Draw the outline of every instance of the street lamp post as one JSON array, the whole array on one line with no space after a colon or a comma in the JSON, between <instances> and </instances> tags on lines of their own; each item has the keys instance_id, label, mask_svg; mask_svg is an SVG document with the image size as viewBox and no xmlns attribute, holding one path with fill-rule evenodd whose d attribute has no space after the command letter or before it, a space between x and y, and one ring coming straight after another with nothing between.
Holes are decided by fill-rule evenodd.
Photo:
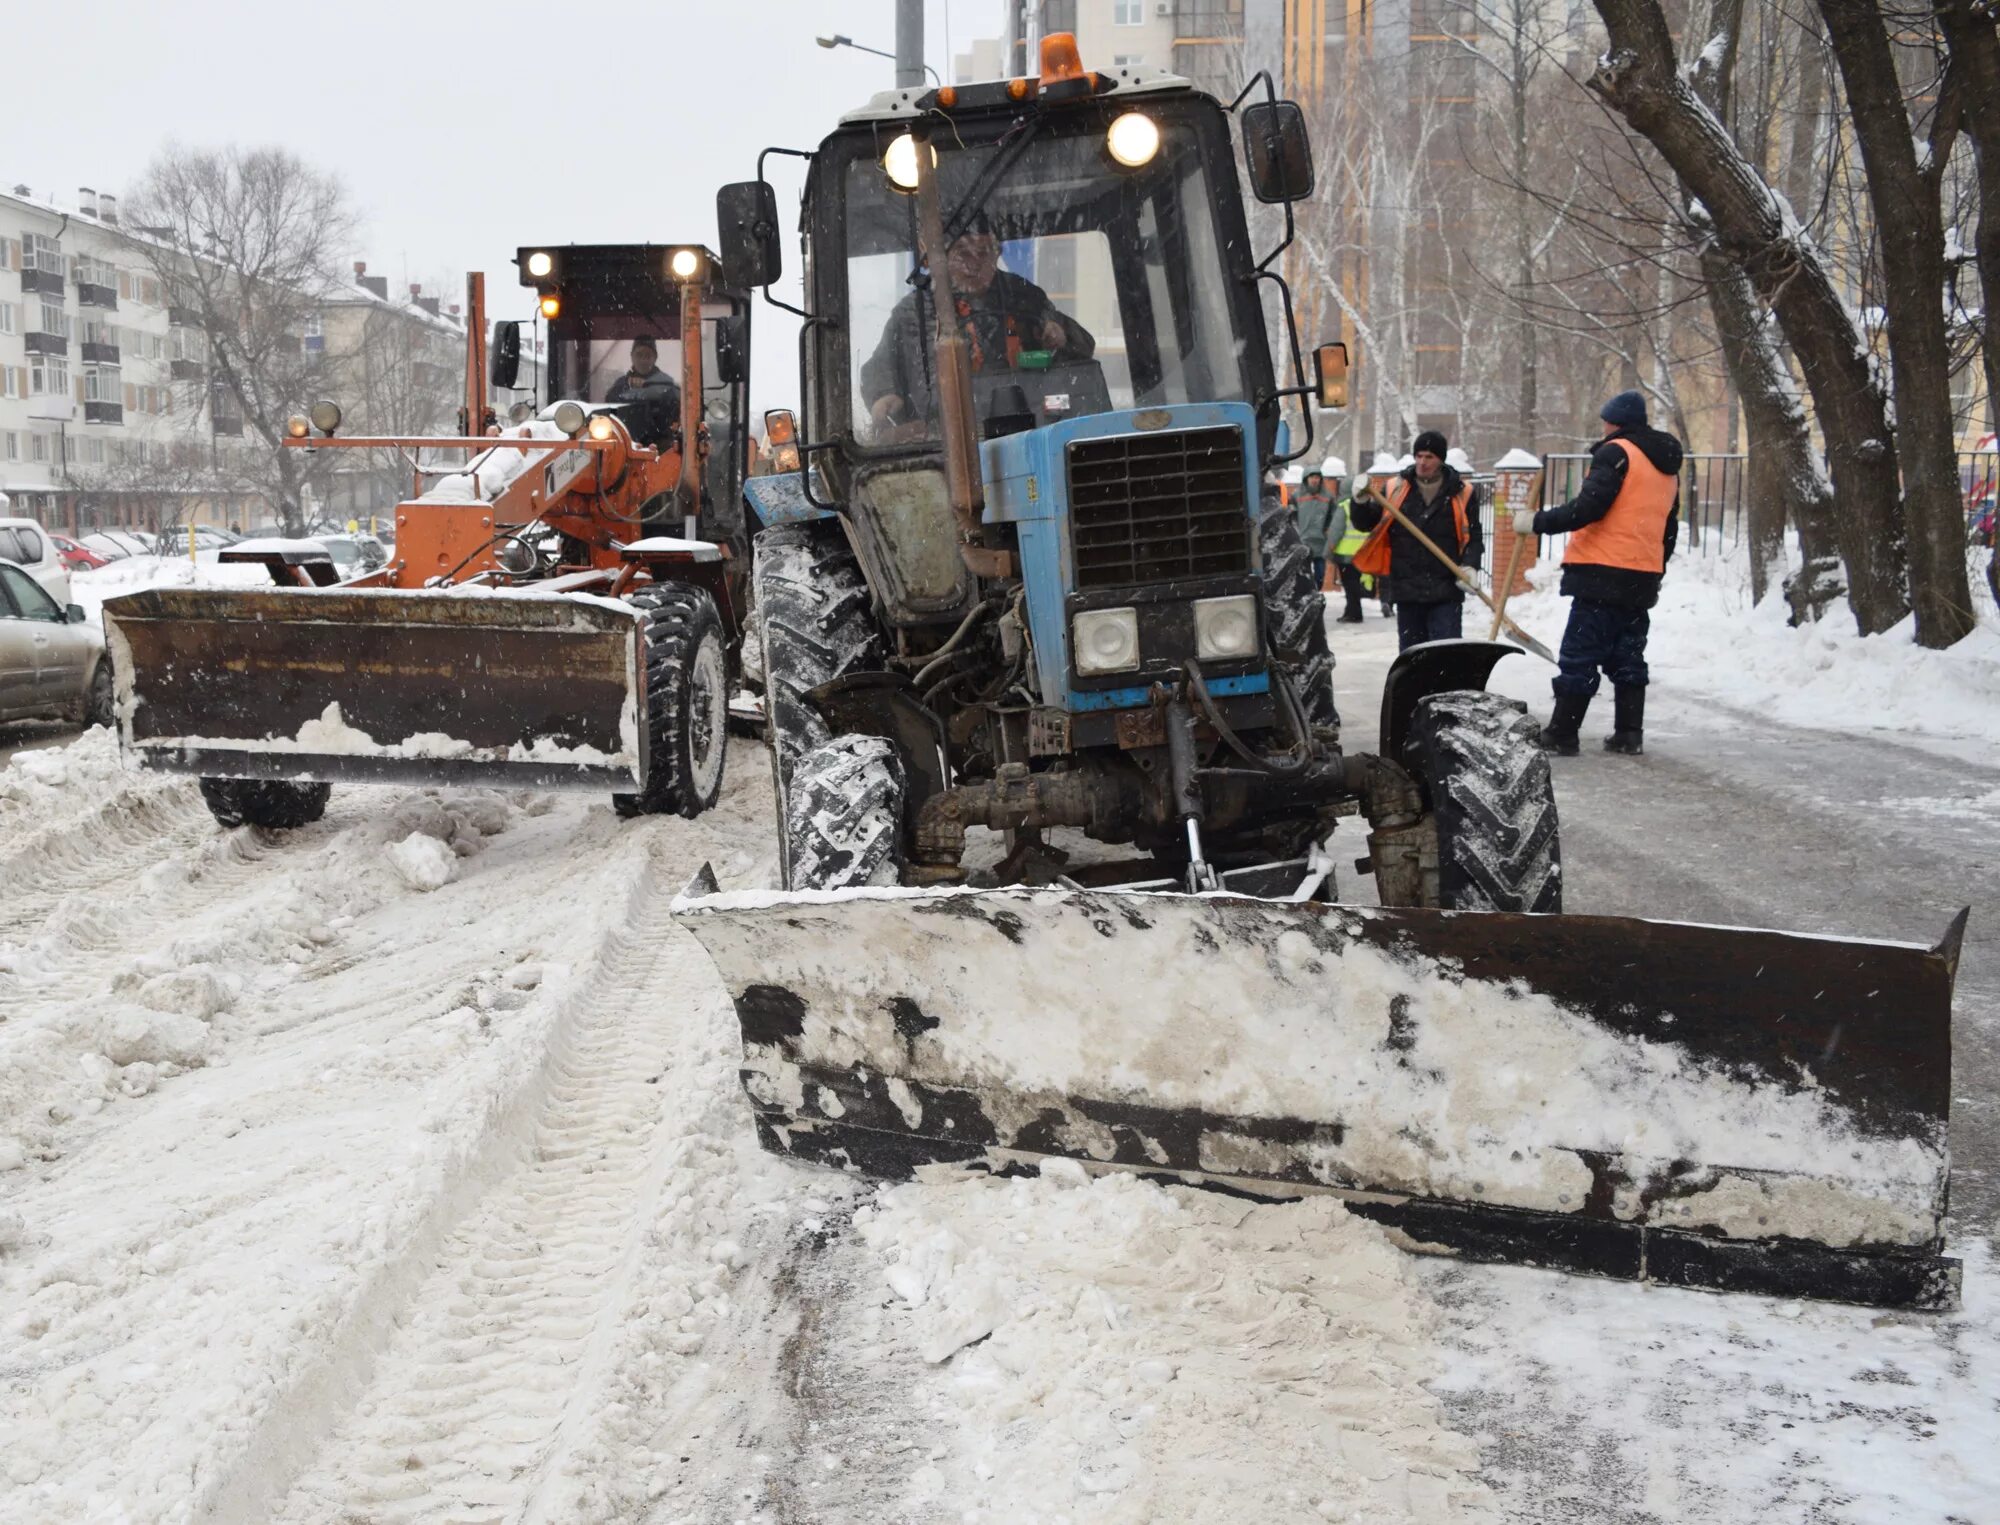
<instances>
[{"instance_id":1,"label":"street lamp post","mask_svg":"<svg viewBox=\"0 0 2000 1525\"><path fill-rule=\"evenodd\" d=\"M898 39L899 51L895 53L861 44L844 35L818 36L815 40L821 48L831 49L844 47L891 60L897 65L896 88L917 88L923 83L922 76L927 73L935 84L942 82L935 69L921 61L921 12L919 7L917 36L913 39L906 39L902 18L899 12Z\"/></svg>"}]
</instances>

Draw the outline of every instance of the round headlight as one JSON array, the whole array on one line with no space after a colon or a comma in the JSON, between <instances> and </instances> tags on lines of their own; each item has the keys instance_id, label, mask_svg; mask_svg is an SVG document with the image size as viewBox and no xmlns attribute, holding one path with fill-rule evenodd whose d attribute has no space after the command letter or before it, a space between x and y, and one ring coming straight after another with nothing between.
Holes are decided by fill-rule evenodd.
<instances>
[{"instance_id":1,"label":"round headlight","mask_svg":"<svg viewBox=\"0 0 2000 1525\"><path fill-rule=\"evenodd\" d=\"M670 269L673 277L684 281L693 279L699 272L701 267L701 257L697 250L689 249L681 249L674 252L670 260Z\"/></svg>"},{"instance_id":2,"label":"round headlight","mask_svg":"<svg viewBox=\"0 0 2000 1525\"><path fill-rule=\"evenodd\" d=\"M551 415L552 422L565 435L574 438L585 428L588 416L582 404L573 400L565 400L555 405Z\"/></svg>"},{"instance_id":3,"label":"round headlight","mask_svg":"<svg viewBox=\"0 0 2000 1525\"><path fill-rule=\"evenodd\" d=\"M1106 139L1107 150L1116 162L1128 168L1138 168L1150 163L1157 155L1161 142L1158 124L1142 112L1127 112L1116 118L1107 130Z\"/></svg>"},{"instance_id":4,"label":"round headlight","mask_svg":"<svg viewBox=\"0 0 2000 1525\"><path fill-rule=\"evenodd\" d=\"M553 260L551 255L543 250L529 254L527 262L527 272L533 278L545 278L551 274L553 267Z\"/></svg>"},{"instance_id":5,"label":"round headlight","mask_svg":"<svg viewBox=\"0 0 2000 1525\"><path fill-rule=\"evenodd\" d=\"M309 413L311 426L330 436L339 425L343 415L337 403L327 399L322 399L313 405Z\"/></svg>"},{"instance_id":6,"label":"round headlight","mask_svg":"<svg viewBox=\"0 0 2000 1525\"><path fill-rule=\"evenodd\" d=\"M916 139L906 132L893 140L883 154L882 166L893 187L901 191L913 192L917 189L919 168ZM937 161L935 148L926 144L933 167Z\"/></svg>"},{"instance_id":7,"label":"round headlight","mask_svg":"<svg viewBox=\"0 0 2000 1525\"><path fill-rule=\"evenodd\" d=\"M311 431L311 424L307 417L300 415L292 415L286 422L286 432L289 438L302 439L308 437Z\"/></svg>"},{"instance_id":8,"label":"round headlight","mask_svg":"<svg viewBox=\"0 0 2000 1525\"><path fill-rule=\"evenodd\" d=\"M588 438L597 441L605 441L613 438L615 431L614 421L611 415L603 413L591 415L587 428Z\"/></svg>"},{"instance_id":9,"label":"round headlight","mask_svg":"<svg viewBox=\"0 0 2000 1525\"><path fill-rule=\"evenodd\" d=\"M551 293L540 297L539 308L542 318L553 321L560 316L561 308L561 299L557 294Z\"/></svg>"}]
</instances>

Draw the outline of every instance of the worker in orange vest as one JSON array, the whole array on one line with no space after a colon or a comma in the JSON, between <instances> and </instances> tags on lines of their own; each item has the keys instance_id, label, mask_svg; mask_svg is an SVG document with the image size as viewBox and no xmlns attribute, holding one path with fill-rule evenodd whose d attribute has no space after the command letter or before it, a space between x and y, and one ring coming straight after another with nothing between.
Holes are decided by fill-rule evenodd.
<instances>
[{"instance_id":1,"label":"worker in orange vest","mask_svg":"<svg viewBox=\"0 0 2000 1525\"><path fill-rule=\"evenodd\" d=\"M1678 475L1683 458L1683 444L1673 436L1650 427L1643 395L1627 390L1612 398L1600 412L1604 438L1592 451L1592 465L1575 498L1554 508L1516 513L1513 526L1518 535L1568 534L1561 590L1573 603L1559 654L1552 717L1539 735L1543 750L1568 757L1579 753L1579 728L1604 674L1614 684L1614 728L1603 747L1614 754L1641 755L1648 670L1645 657L1651 610L1678 537Z\"/></svg>"},{"instance_id":2,"label":"worker in orange vest","mask_svg":"<svg viewBox=\"0 0 2000 1525\"><path fill-rule=\"evenodd\" d=\"M1413 441L1411 466L1365 493L1357 492L1350 505L1350 523L1369 534L1352 561L1357 570L1381 580L1396 609L1400 650L1425 642L1461 638L1464 584L1382 506L1385 501L1460 565L1473 570L1482 565L1483 545L1477 490L1446 462L1448 443L1441 431L1425 430Z\"/></svg>"}]
</instances>

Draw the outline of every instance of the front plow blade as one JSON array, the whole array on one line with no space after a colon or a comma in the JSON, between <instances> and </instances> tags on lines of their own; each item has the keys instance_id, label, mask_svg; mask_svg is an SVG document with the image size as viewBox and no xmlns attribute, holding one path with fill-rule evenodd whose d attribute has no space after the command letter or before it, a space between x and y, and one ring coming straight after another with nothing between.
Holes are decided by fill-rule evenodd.
<instances>
[{"instance_id":1,"label":"front plow blade","mask_svg":"<svg viewBox=\"0 0 2000 1525\"><path fill-rule=\"evenodd\" d=\"M1941 1255L1946 1198L1951 994L1963 914L1937 949L1607 917L1458 914L1161 894L1007 890L682 898L675 912L717 964L742 1024L745 1084L768 1148L893 1178L933 1160L1006 1167L1048 1153L1269 1195L1332 1190L1415 1248L1636 1280L1929 1309L1956 1302L1957 1263Z\"/></svg>"},{"instance_id":2,"label":"front plow blade","mask_svg":"<svg viewBox=\"0 0 2000 1525\"><path fill-rule=\"evenodd\" d=\"M154 589L106 602L105 627L116 676L121 747L147 767L212 776L422 783L446 782L631 791L643 785L643 688L635 611L601 601L382 590Z\"/></svg>"}]
</instances>

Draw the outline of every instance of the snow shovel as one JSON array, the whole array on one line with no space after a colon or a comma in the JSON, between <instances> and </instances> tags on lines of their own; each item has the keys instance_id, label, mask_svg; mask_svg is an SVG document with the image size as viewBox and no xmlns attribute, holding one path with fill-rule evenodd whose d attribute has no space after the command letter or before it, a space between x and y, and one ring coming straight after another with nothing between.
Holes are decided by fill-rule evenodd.
<instances>
[{"instance_id":1,"label":"snow shovel","mask_svg":"<svg viewBox=\"0 0 2000 1525\"><path fill-rule=\"evenodd\" d=\"M225 587L152 589L109 600L104 607L122 751L146 768L220 777L631 790L643 786L644 694L636 612L607 600L458 592Z\"/></svg>"},{"instance_id":2,"label":"snow shovel","mask_svg":"<svg viewBox=\"0 0 2000 1525\"><path fill-rule=\"evenodd\" d=\"M1410 1248L1640 1281L1916 1308L1949 1307L1957 1297L1957 1263L1944 1255L1952 993L1964 913L1934 948L1614 917L1455 913L1212 895L1032 888L718 894L705 871L673 908L719 969L742 1026L744 1082L764 1145L799 1158L896 1179L931 1161L1011 1172L1048 1155L1273 1198L1332 1191Z\"/></svg>"},{"instance_id":3,"label":"snow shovel","mask_svg":"<svg viewBox=\"0 0 2000 1525\"><path fill-rule=\"evenodd\" d=\"M1505 617L1501 607L1479 585L1472 573L1448 555L1395 505L1384 496L1377 494L1376 501L1434 556L1470 591L1495 614L1497 623L1502 624L1523 647L1553 664L1557 663L1556 656L1515 622Z\"/></svg>"}]
</instances>

